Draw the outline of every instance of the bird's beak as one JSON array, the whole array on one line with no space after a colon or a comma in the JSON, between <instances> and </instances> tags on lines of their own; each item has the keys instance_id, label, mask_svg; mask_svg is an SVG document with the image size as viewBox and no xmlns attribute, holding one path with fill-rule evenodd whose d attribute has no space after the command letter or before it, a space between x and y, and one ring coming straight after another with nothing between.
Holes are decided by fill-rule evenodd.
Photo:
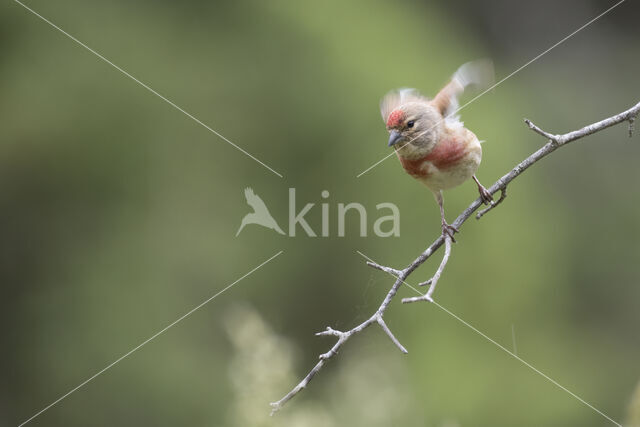
<instances>
[{"instance_id":1,"label":"bird's beak","mask_svg":"<svg viewBox=\"0 0 640 427\"><path fill-rule=\"evenodd\" d=\"M391 130L389 138L388 145L389 147L395 145L402 137L400 133L395 130Z\"/></svg>"}]
</instances>

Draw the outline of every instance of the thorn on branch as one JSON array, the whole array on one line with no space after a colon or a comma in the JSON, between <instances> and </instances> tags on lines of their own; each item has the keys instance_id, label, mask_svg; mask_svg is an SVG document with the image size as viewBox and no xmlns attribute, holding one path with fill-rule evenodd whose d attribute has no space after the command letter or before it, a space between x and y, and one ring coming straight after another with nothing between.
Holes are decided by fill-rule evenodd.
<instances>
[{"instance_id":1,"label":"thorn on branch","mask_svg":"<svg viewBox=\"0 0 640 427\"><path fill-rule=\"evenodd\" d=\"M633 135L634 127L634 123L637 117L637 115L631 115L628 120L629 122L628 130L630 139Z\"/></svg>"},{"instance_id":2,"label":"thorn on branch","mask_svg":"<svg viewBox=\"0 0 640 427\"><path fill-rule=\"evenodd\" d=\"M497 201L486 208L483 209L476 214L476 219L479 219L478 220L487 213L502 203L507 196L507 186L505 185L506 186L501 189L501 194L498 200Z\"/></svg>"}]
</instances>

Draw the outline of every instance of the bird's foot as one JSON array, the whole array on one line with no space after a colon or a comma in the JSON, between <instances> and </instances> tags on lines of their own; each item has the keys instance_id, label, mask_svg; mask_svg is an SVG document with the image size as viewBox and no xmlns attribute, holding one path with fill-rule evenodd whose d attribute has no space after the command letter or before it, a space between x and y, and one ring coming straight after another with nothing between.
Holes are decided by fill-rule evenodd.
<instances>
[{"instance_id":1,"label":"bird's foot","mask_svg":"<svg viewBox=\"0 0 640 427\"><path fill-rule=\"evenodd\" d=\"M459 232L459 230L455 227L446 223L447 222L443 222L442 225L442 236L446 238L447 236L451 238L452 242L456 242L455 238L454 237L454 233Z\"/></svg>"},{"instance_id":2,"label":"bird's foot","mask_svg":"<svg viewBox=\"0 0 640 427\"><path fill-rule=\"evenodd\" d=\"M490 192L483 186L479 184L478 187L479 194L482 201L485 205L488 205L493 204L493 198Z\"/></svg>"}]
</instances>

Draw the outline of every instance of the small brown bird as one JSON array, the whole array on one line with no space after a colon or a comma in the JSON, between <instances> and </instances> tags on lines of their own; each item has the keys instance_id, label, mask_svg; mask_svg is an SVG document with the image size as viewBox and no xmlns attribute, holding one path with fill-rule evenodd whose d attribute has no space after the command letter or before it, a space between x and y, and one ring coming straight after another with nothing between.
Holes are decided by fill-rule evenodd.
<instances>
[{"instance_id":1,"label":"small brown bird","mask_svg":"<svg viewBox=\"0 0 640 427\"><path fill-rule=\"evenodd\" d=\"M475 134L465 128L456 112L458 108L458 97L469 85L481 90L493 83L493 66L490 60L479 60L462 65L454 74L450 82L431 100L423 96L414 89L402 89L390 92L382 99L380 107L383 119L389 132L388 146L393 146L405 171L428 187L434 194L440 208L443 235L453 236L458 230L446 222L444 212L442 191L460 185L471 177L476 182L482 201L486 204L492 203L492 196L480 183L475 175L482 158L482 149L479 141Z\"/></svg>"}]
</instances>

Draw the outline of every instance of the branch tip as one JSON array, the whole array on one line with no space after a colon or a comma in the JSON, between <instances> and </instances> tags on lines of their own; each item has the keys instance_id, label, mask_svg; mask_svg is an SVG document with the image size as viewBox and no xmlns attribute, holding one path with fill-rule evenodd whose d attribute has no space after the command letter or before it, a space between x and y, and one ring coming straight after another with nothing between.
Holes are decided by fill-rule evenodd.
<instances>
[{"instance_id":1,"label":"branch tip","mask_svg":"<svg viewBox=\"0 0 640 427\"><path fill-rule=\"evenodd\" d=\"M555 143L559 143L559 135L554 135L543 130L537 126L531 121L528 119L524 119L525 122L530 129L546 138L551 141Z\"/></svg>"},{"instance_id":2,"label":"branch tip","mask_svg":"<svg viewBox=\"0 0 640 427\"><path fill-rule=\"evenodd\" d=\"M401 271L390 267L383 266L372 261L367 261L366 264L371 267L375 269L380 270L384 272L386 272L397 277L401 274Z\"/></svg>"},{"instance_id":3,"label":"branch tip","mask_svg":"<svg viewBox=\"0 0 640 427\"><path fill-rule=\"evenodd\" d=\"M377 321L378 323L382 329L388 336L395 345L399 348L402 353L407 354L408 352L406 349L393 334L388 327L381 316L377 316Z\"/></svg>"},{"instance_id":4,"label":"branch tip","mask_svg":"<svg viewBox=\"0 0 640 427\"><path fill-rule=\"evenodd\" d=\"M323 331L318 332L314 335L319 336L327 336L329 335L341 337L344 333L340 331L332 329L331 327L328 327Z\"/></svg>"},{"instance_id":5,"label":"branch tip","mask_svg":"<svg viewBox=\"0 0 640 427\"><path fill-rule=\"evenodd\" d=\"M419 283L418 286L426 286L431 284L433 280L433 278L431 278L426 281Z\"/></svg>"},{"instance_id":6,"label":"branch tip","mask_svg":"<svg viewBox=\"0 0 640 427\"><path fill-rule=\"evenodd\" d=\"M271 413L270 411L270 416L274 416L281 408L281 405L277 402L273 402L269 404L272 408Z\"/></svg>"}]
</instances>

